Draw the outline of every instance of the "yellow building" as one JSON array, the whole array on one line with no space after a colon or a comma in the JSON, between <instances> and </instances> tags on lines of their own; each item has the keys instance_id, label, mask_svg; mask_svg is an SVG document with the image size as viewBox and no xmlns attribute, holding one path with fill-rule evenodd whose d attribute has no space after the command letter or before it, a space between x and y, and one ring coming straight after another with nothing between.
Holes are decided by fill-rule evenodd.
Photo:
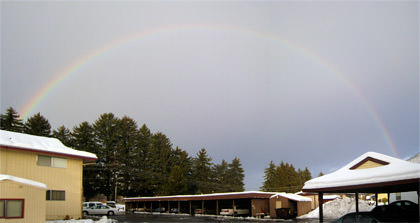
<instances>
[{"instance_id":1,"label":"yellow building","mask_svg":"<svg viewBox=\"0 0 420 223\"><path fill-rule=\"evenodd\" d=\"M47 188L45 184L38 182L8 175L0 174L0 223L6 222L11 223L20 223L23 221L26 223L34 223L45 222L46 216L46 208L45 195Z\"/></svg>"},{"instance_id":2,"label":"yellow building","mask_svg":"<svg viewBox=\"0 0 420 223\"><path fill-rule=\"evenodd\" d=\"M8 175L35 181L45 184L48 188L43 196L46 204L46 220L61 219L68 217L77 219L82 217L83 175L83 163L87 161L95 161L97 158L95 154L82 151L75 150L65 146L58 140L54 138L42 137L0 130L0 174ZM4 195L2 193L1 200Z\"/></svg>"}]
</instances>

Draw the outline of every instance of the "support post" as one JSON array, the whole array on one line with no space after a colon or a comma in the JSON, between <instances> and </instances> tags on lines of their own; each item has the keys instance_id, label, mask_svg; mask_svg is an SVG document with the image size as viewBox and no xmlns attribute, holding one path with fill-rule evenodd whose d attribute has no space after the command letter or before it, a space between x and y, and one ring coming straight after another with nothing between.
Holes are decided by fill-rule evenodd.
<instances>
[{"instance_id":1,"label":"support post","mask_svg":"<svg viewBox=\"0 0 420 223\"><path fill-rule=\"evenodd\" d=\"M152 214L153 210L153 202L151 202L150 207L150 211Z\"/></svg>"},{"instance_id":2,"label":"support post","mask_svg":"<svg viewBox=\"0 0 420 223\"><path fill-rule=\"evenodd\" d=\"M375 196L375 207L379 206L378 205L378 194L376 191Z\"/></svg>"},{"instance_id":3,"label":"support post","mask_svg":"<svg viewBox=\"0 0 420 223\"><path fill-rule=\"evenodd\" d=\"M168 207L167 213L170 213L170 201L168 201L168 202L167 209Z\"/></svg>"},{"instance_id":4,"label":"support post","mask_svg":"<svg viewBox=\"0 0 420 223\"><path fill-rule=\"evenodd\" d=\"M359 194L357 191L355 194L355 201L356 213L359 213Z\"/></svg>"},{"instance_id":5,"label":"support post","mask_svg":"<svg viewBox=\"0 0 420 223\"><path fill-rule=\"evenodd\" d=\"M181 211L180 208L181 210L180 201L178 201L178 202L178 208L177 212L178 214L182 212Z\"/></svg>"},{"instance_id":6,"label":"support post","mask_svg":"<svg viewBox=\"0 0 420 223\"><path fill-rule=\"evenodd\" d=\"M201 214L205 214L204 208L205 208L204 204L204 200L202 200L202 207L201 211L202 209Z\"/></svg>"},{"instance_id":7,"label":"support post","mask_svg":"<svg viewBox=\"0 0 420 223\"><path fill-rule=\"evenodd\" d=\"M233 215L235 218L236 214L235 212L236 212L235 204L235 200L233 199L232 205L234 205L232 207L233 211Z\"/></svg>"},{"instance_id":8,"label":"support post","mask_svg":"<svg viewBox=\"0 0 420 223\"><path fill-rule=\"evenodd\" d=\"M323 193L321 192L318 193L319 210L319 222L323 222Z\"/></svg>"},{"instance_id":9,"label":"support post","mask_svg":"<svg viewBox=\"0 0 420 223\"><path fill-rule=\"evenodd\" d=\"M216 200L216 215L219 215L220 214L219 209L219 200Z\"/></svg>"},{"instance_id":10,"label":"support post","mask_svg":"<svg viewBox=\"0 0 420 223\"><path fill-rule=\"evenodd\" d=\"M420 187L417 191L418 198L418 202L419 206L418 204L419 210L418 209L419 212L419 216L417 217L419 217L418 221L420 221Z\"/></svg>"},{"instance_id":11,"label":"support post","mask_svg":"<svg viewBox=\"0 0 420 223\"><path fill-rule=\"evenodd\" d=\"M192 203L190 202L192 202L190 199L189 204L189 214L192 215Z\"/></svg>"}]
</instances>

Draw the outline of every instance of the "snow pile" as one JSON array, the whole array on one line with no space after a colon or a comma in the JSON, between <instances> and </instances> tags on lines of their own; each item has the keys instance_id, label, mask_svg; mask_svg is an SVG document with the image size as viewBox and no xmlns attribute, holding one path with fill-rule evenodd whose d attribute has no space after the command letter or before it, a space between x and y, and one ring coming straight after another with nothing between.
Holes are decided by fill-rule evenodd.
<instances>
[{"instance_id":1,"label":"snow pile","mask_svg":"<svg viewBox=\"0 0 420 223\"><path fill-rule=\"evenodd\" d=\"M46 223L113 223L118 222L117 220L109 219L105 216L103 216L100 220L96 221L94 221L91 219L73 220L62 220L46 221Z\"/></svg>"},{"instance_id":2,"label":"snow pile","mask_svg":"<svg viewBox=\"0 0 420 223\"><path fill-rule=\"evenodd\" d=\"M326 219L336 219L350 212L355 212L355 199L353 198L349 198L345 197L347 198L341 199L339 198L329 202L323 204L323 217ZM359 201L359 211L371 211L374 206L369 205L368 201L360 200ZM298 219L317 218L319 218L319 207L305 215L298 217Z\"/></svg>"}]
</instances>

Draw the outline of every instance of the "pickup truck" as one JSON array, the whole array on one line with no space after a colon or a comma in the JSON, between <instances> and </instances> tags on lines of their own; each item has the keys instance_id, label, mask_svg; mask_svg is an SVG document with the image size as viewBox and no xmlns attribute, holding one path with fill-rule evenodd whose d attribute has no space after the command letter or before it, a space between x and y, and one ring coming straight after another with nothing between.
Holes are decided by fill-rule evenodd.
<instances>
[{"instance_id":1,"label":"pickup truck","mask_svg":"<svg viewBox=\"0 0 420 223\"><path fill-rule=\"evenodd\" d=\"M231 216L250 215L249 214L249 210L247 209L237 209L236 207L233 209L221 209L220 215Z\"/></svg>"}]
</instances>

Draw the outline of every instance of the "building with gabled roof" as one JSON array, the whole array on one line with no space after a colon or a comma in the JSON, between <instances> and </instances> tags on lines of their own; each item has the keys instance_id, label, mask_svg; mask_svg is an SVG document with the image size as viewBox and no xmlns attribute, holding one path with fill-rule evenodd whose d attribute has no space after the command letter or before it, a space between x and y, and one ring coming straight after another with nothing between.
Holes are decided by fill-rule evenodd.
<instances>
[{"instance_id":1,"label":"building with gabled roof","mask_svg":"<svg viewBox=\"0 0 420 223\"><path fill-rule=\"evenodd\" d=\"M63 145L58 139L0 130L0 174L9 176L14 179L23 179L30 180L25 182L35 181L46 185L48 189L47 188L42 197L45 203L46 219L63 219L69 217L77 219L82 217L83 183L83 164L86 162L93 162L97 159L96 155L88 152L76 150ZM29 197L16 197L12 199L23 199L27 204L33 198ZM2 192L0 199L9 199L9 192ZM9 179L8 182L17 182Z\"/></svg>"},{"instance_id":2,"label":"building with gabled roof","mask_svg":"<svg viewBox=\"0 0 420 223\"><path fill-rule=\"evenodd\" d=\"M321 192L325 191L332 192L350 192L356 189L361 192L377 192L381 193L393 192L397 192L401 190L418 190L418 187L420 179L420 164L413 163L403 160L374 152L367 152L333 173L327 174L323 176L315 178L306 182L303 188L303 192Z\"/></svg>"},{"instance_id":3,"label":"building with gabled roof","mask_svg":"<svg viewBox=\"0 0 420 223\"><path fill-rule=\"evenodd\" d=\"M420 184L420 164L410 162L374 152L367 152L333 173L327 174L310 180L305 183L302 192L314 192L318 193L319 204L323 202L323 193L355 193L356 203L356 212L358 212L358 193L387 193L413 191L419 192ZM319 212L320 221L322 221L323 212L322 205L319 205Z\"/></svg>"},{"instance_id":4,"label":"building with gabled roof","mask_svg":"<svg viewBox=\"0 0 420 223\"><path fill-rule=\"evenodd\" d=\"M35 223L44 222L46 218L46 210L45 193L48 188L45 184L31 180L8 175L0 174L0 222L22 222L22 218L25 223Z\"/></svg>"}]
</instances>

